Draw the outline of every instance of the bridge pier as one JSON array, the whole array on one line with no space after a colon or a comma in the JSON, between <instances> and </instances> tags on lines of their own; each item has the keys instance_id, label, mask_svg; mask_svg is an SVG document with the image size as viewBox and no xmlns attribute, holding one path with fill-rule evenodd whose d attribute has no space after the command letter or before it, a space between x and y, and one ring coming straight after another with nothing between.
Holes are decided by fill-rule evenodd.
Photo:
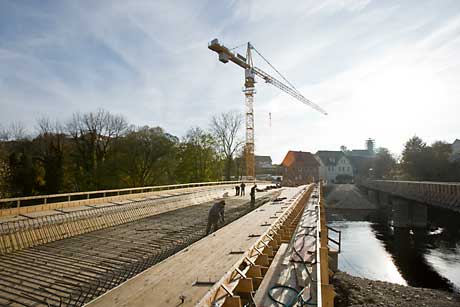
<instances>
[{"instance_id":1,"label":"bridge pier","mask_svg":"<svg viewBox=\"0 0 460 307\"><path fill-rule=\"evenodd\" d=\"M371 202L379 204L377 203L379 203L378 196L378 192L374 190L370 190L370 188L367 192L368 198Z\"/></svg>"},{"instance_id":2,"label":"bridge pier","mask_svg":"<svg viewBox=\"0 0 460 307\"><path fill-rule=\"evenodd\" d=\"M411 201L398 197L394 197L392 200L393 226L400 228L413 227L417 227L422 228L427 226L427 206L424 204Z\"/></svg>"},{"instance_id":3,"label":"bridge pier","mask_svg":"<svg viewBox=\"0 0 460 307\"><path fill-rule=\"evenodd\" d=\"M428 217L427 209L427 205L420 203L416 202L412 202L410 207L411 211L412 222L412 226L416 227L425 228L427 225L427 215Z\"/></svg>"},{"instance_id":4,"label":"bridge pier","mask_svg":"<svg viewBox=\"0 0 460 307\"><path fill-rule=\"evenodd\" d=\"M379 205L386 207L390 205L391 205L391 196L387 193L380 191L378 191Z\"/></svg>"}]
</instances>

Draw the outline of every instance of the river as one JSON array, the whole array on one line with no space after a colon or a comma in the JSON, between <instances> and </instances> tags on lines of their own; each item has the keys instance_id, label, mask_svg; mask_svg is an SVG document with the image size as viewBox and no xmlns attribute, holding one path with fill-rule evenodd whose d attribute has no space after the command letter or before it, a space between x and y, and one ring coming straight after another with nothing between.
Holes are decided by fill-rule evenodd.
<instances>
[{"instance_id":1,"label":"river","mask_svg":"<svg viewBox=\"0 0 460 307\"><path fill-rule=\"evenodd\" d=\"M342 232L342 241L341 252L339 256L339 269L353 275L376 280L381 280L405 285L446 290L460 292L460 213L429 206L427 213L427 228L398 228L392 226L392 208L382 208L371 210L353 210L327 209L329 226ZM330 232L331 237L334 233Z\"/></svg>"}]
</instances>

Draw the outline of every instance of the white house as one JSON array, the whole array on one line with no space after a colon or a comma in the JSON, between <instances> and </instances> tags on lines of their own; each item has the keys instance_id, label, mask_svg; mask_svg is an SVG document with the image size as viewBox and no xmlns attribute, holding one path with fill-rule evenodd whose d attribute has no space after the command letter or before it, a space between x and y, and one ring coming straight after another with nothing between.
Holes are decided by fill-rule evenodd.
<instances>
[{"instance_id":1,"label":"white house","mask_svg":"<svg viewBox=\"0 0 460 307\"><path fill-rule=\"evenodd\" d=\"M450 158L451 161L455 161L460 160L460 139L456 139L451 145L451 150L452 150Z\"/></svg>"},{"instance_id":2,"label":"white house","mask_svg":"<svg viewBox=\"0 0 460 307\"><path fill-rule=\"evenodd\" d=\"M319 172L324 174L325 180L328 182L333 183L337 182L337 179L346 181L351 181L353 177L353 168L349 160L342 151L317 151L316 156L322 161L321 166L323 169ZM341 176L338 178L336 177Z\"/></svg>"}]
</instances>

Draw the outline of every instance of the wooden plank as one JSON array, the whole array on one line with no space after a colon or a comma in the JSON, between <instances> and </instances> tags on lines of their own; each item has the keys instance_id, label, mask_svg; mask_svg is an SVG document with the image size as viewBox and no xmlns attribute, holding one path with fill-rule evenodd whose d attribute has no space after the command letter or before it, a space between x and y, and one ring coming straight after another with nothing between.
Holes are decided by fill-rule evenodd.
<instances>
[{"instance_id":1,"label":"wooden plank","mask_svg":"<svg viewBox=\"0 0 460 307\"><path fill-rule=\"evenodd\" d=\"M182 302L180 297L186 297L180 307L193 306L204 296L211 286L192 286L197 281L217 281L241 258L241 254L230 254L231 250L247 250L260 238L247 236L250 234L263 233L267 227L261 225L270 221L270 217L277 211L281 210L282 203L274 205L269 203L246 215L214 233L193 244L186 249L147 270L102 296L88 305L92 307L115 306L175 306ZM301 189L298 188L285 188L280 196L291 198Z\"/></svg>"}]
</instances>

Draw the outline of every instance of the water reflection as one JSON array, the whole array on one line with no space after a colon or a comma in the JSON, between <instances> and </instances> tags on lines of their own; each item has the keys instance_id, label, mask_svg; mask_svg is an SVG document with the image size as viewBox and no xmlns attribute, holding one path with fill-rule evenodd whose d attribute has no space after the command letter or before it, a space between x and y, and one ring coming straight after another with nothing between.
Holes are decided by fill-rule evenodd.
<instances>
[{"instance_id":1,"label":"water reflection","mask_svg":"<svg viewBox=\"0 0 460 307\"><path fill-rule=\"evenodd\" d=\"M428 220L427 228L400 228L392 226L392 208L382 208L370 211L328 211L328 219L332 227L342 231L342 252L339 258L339 269L359 276L413 286L460 291L460 213L429 207L427 216Z\"/></svg>"}]
</instances>

